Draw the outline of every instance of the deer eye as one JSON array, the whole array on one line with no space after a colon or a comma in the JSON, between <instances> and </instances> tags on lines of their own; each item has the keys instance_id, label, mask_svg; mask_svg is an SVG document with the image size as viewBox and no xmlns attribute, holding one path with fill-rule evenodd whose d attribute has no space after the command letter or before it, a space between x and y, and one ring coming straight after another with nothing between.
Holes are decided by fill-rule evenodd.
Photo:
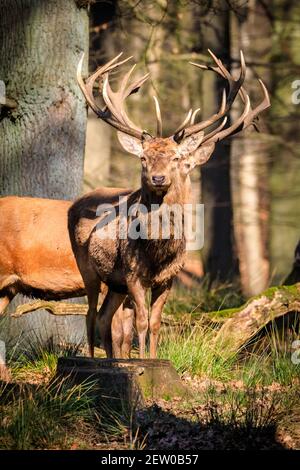
<instances>
[{"instance_id":1,"label":"deer eye","mask_svg":"<svg viewBox=\"0 0 300 470\"><path fill-rule=\"evenodd\" d=\"M178 162L179 161L179 157L175 157L171 160L174 162Z\"/></svg>"}]
</instances>

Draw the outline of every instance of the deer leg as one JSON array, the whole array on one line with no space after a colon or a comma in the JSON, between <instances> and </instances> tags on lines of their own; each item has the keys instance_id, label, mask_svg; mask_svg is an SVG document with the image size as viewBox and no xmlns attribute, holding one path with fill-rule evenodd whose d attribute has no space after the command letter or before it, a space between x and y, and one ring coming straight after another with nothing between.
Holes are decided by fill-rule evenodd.
<instances>
[{"instance_id":1,"label":"deer leg","mask_svg":"<svg viewBox=\"0 0 300 470\"><path fill-rule=\"evenodd\" d=\"M88 310L86 318L87 337L88 341L89 349L89 353L91 357L94 357L95 330L95 326L97 314L97 308L99 293L99 289L100 283L98 280L94 283L86 286L86 290L88 299Z\"/></svg>"},{"instance_id":2,"label":"deer leg","mask_svg":"<svg viewBox=\"0 0 300 470\"><path fill-rule=\"evenodd\" d=\"M8 295L4 295L6 296L0 297L0 314L1 316L4 312L6 308L12 299Z\"/></svg>"},{"instance_id":3,"label":"deer leg","mask_svg":"<svg viewBox=\"0 0 300 470\"><path fill-rule=\"evenodd\" d=\"M5 360L5 350L3 351L2 352L0 348L0 380L5 381L10 381L11 377L11 374L9 369L6 365ZM12 297L10 299L10 297L6 295L7 296L0 297L0 317L3 315L6 308L10 302Z\"/></svg>"},{"instance_id":4,"label":"deer leg","mask_svg":"<svg viewBox=\"0 0 300 470\"><path fill-rule=\"evenodd\" d=\"M112 337L112 319L115 313L125 299L126 294L121 294L108 290L108 291L99 311L97 317L101 340L105 350L108 358L113 358Z\"/></svg>"},{"instance_id":5,"label":"deer leg","mask_svg":"<svg viewBox=\"0 0 300 470\"><path fill-rule=\"evenodd\" d=\"M112 321L111 329L112 339L113 357L116 358L122 358L122 346L124 338L123 327L123 306L121 305L117 310L113 316Z\"/></svg>"},{"instance_id":6,"label":"deer leg","mask_svg":"<svg viewBox=\"0 0 300 470\"><path fill-rule=\"evenodd\" d=\"M133 333L134 311L132 303L128 295L123 304L123 311L122 320L123 332L122 355L123 358L130 358L131 351L132 345Z\"/></svg>"},{"instance_id":7,"label":"deer leg","mask_svg":"<svg viewBox=\"0 0 300 470\"><path fill-rule=\"evenodd\" d=\"M171 284L166 287L165 285L154 289L152 289L151 309L150 322L150 358L157 358L157 349L158 337L161 324L161 319L163 308L167 299L169 292L170 292Z\"/></svg>"},{"instance_id":8,"label":"deer leg","mask_svg":"<svg viewBox=\"0 0 300 470\"><path fill-rule=\"evenodd\" d=\"M113 317L112 322L112 338L113 356L116 358L130 358L131 348L132 347L133 329L134 311L130 300L127 296L121 307L120 305Z\"/></svg>"},{"instance_id":9,"label":"deer leg","mask_svg":"<svg viewBox=\"0 0 300 470\"><path fill-rule=\"evenodd\" d=\"M146 336L148 328L148 313L145 300L145 290L139 281L128 281L127 283L129 292L134 304L134 308L136 316L136 326L138 335L139 345L139 354L140 358L145 358L145 350Z\"/></svg>"}]
</instances>

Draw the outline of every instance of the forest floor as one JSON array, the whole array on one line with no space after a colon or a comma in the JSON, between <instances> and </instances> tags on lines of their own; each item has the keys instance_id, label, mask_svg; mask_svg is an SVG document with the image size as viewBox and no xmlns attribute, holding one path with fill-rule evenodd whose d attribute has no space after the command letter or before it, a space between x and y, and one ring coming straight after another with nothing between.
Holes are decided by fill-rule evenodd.
<instances>
[{"instance_id":1,"label":"forest floor","mask_svg":"<svg viewBox=\"0 0 300 470\"><path fill-rule=\"evenodd\" d=\"M147 400L141 408L122 403L117 406L103 405L95 407L90 392L93 384L71 385L66 381L54 379L58 356L78 353L63 346L57 347L42 344L29 345L25 354L11 355L8 363L12 377L10 383L0 382L0 449L146 449L159 450L286 449L300 449L300 398L299 393L300 365L292 359L291 342L293 338L280 330L273 329L254 347L228 356L214 346L213 338L216 330L203 321L193 325L184 322L172 327L164 327L161 335L159 353L161 358L170 359L190 393L187 398ZM223 290L212 298L212 294L203 294L198 306L192 292L176 292L176 298L171 298L167 307L168 314L199 310L208 305L210 310L216 309L218 302L229 308L242 303L235 290L226 294Z\"/></svg>"}]
</instances>

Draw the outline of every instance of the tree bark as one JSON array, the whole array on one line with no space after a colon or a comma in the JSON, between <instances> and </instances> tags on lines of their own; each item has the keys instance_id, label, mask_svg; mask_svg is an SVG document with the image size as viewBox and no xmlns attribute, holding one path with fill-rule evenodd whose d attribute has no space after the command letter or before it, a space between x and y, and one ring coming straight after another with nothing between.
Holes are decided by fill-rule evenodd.
<instances>
[{"instance_id":1,"label":"tree bark","mask_svg":"<svg viewBox=\"0 0 300 470\"><path fill-rule=\"evenodd\" d=\"M294 260L293 265L291 271L284 281L282 285L291 285L300 282L300 240L299 240L294 253Z\"/></svg>"},{"instance_id":2,"label":"tree bark","mask_svg":"<svg viewBox=\"0 0 300 470\"><path fill-rule=\"evenodd\" d=\"M252 296L260 293L266 288L269 282L269 257L268 253L270 200L268 175L270 148L270 141L261 135L252 130L240 134L233 140L232 151L232 164L231 179L234 213L234 227L242 289L245 295ZM259 53L259 61L267 63L271 48L271 35L270 22L258 0L251 0L239 18L233 17L232 25L233 45L233 56L238 61L240 48L244 53L246 62L255 62ZM262 93L258 81L252 68L247 67L246 89L251 91L251 98L254 107L257 101L261 99ZM256 71L270 91L270 79L269 70L264 67ZM242 105L231 114L234 120L242 111ZM261 131L265 128L260 125Z\"/></svg>"},{"instance_id":3,"label":"tree bark","mask_svg":"<svg viewBox=\"0 0 300 470\"><path fill-rule=\"evenodd\" d=\"M73 199L80 194L82 186L86 120L86 110L85 101L76 81L76 68L82 52L88 53L88 17L86 8L79 8L75 0L12 0L8 1L0 0L0 83L0 90L8 99L16 101L16 107L0 107L0 196L11 194L15 195L67 199ZM28 344L28 338L48 340L60 334L67 340L77 342L78 332L84 333L84 318L81 325L77 322L54 319L44 311L29 314L26 319L10 320L1 327L1 335L4 340L19 341L22 333L23 344ZM13 304L21 301L18 296Z\"/></svg>"},{"instance_id":4,"label":"tree bark","mask_svg":"<svg viewBox=\"0 0 300 470\"><path fill-rule=\"evenodd\" d=\"M296 284L292 286L282 286L271 288L255 298L250 299L244 306L236 310L232 317L225 321L223 325L217 334L215 340L222 348L223 352L237 352L240 348L246 344L270 322L291 312L300 312L300 302L299 298L300 290L300 284Z\"/></svg>"},{"instance_id":5,"label":"tree bark","mask_svg":"<svg viewBox=\"0 0 300 470\"><path fill-rule=\"evenodd\" d=\"M75 198L81 191L83 172L83 157L85 138L86 115L84 98L76 82L76 67L82 51L88 52L88 18L86 9L78 8L74 0L66 0L62 2L58 0L20 0L10 1L0 0L0 41L1 47L0 78L5 84L6 96L17 101L17 107L8 111L2 109L0 124L0 195L14 194L66 199Z\"/></svg>"},{"instance_id":6,"label":"tree bark","mask_svg":"<svg viewBox=\"0 0 300 470\"><path fill-rule=\"evenodd\" d=\"M219 142L211 159L201 168L202 198L205 208L205 230L204 259L205 271L209 277L210 281L219 280L223 281L232 280L237 273L237 265L233 243L232 209L230 179L230 141ZM228 67L230 60L230 27L229 22L230 8L217 1L213 3L217 9L217 13L207 19L207 23L213 23L204 28L205 33L202 46L205 50L208 46ZM225 82L211 72L204 72L202 84L203 104L205 116L212 115L219 109L222 91Z\"/></svg>"}]
</instances>

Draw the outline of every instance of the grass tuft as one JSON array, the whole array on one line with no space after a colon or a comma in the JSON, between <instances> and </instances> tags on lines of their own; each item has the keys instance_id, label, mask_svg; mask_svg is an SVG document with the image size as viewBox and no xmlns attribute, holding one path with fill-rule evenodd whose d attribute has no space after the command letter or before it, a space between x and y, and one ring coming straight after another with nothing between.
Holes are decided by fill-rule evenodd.
<instances>
[{"instance_id":1,"label":"grass tuft","mask_svg":"<svg viewBox=\"0 0 300 470\"><path fill-rule=\"evenodd\" d=\"M75 385L71 386L67 380L57 380L43 384L37 386L25 384L16 385L9 387L2 386L0 390L0 449L39 449L68 448L69 433L76 430L81 423L91 415L91 405L92 399L90 395L92 384Z\"/></svg>"}]
</instances>

